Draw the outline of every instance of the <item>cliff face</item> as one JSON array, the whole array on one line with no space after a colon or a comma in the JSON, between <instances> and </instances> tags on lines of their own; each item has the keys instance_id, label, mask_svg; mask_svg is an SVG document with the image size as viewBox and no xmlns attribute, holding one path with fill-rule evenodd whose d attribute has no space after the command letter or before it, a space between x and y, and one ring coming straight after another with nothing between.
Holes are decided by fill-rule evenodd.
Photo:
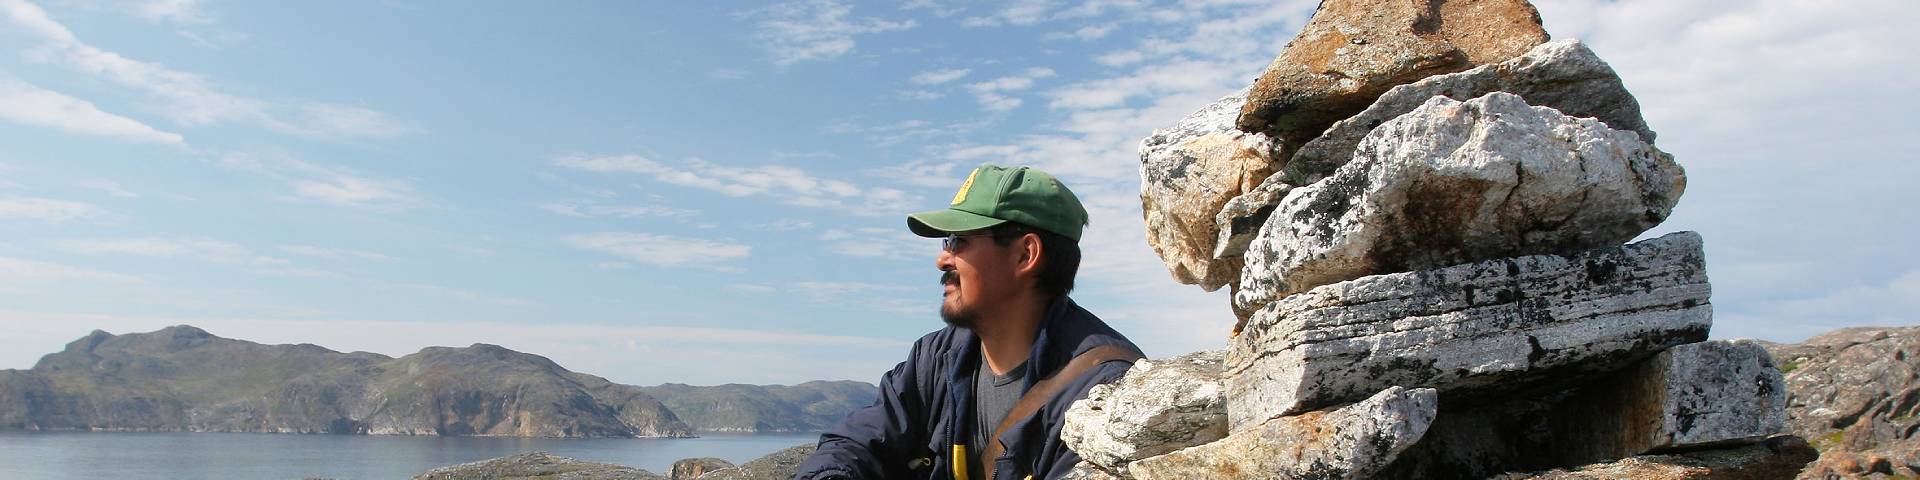
<instances>
[{"instance_id":1,"label":"cliff face","mask_svg":"<svg viewBox=\"0 0 1920 480\"><path fill-rule=\"evenodd\" d=\"M836 424L850 412L871 403L877 394L877 387L863 382L847 381L816 381L790 386L771 385L767 386L732 384L704 387L670 383L641 389L649 395L657 398L697 430L719 432L812 432L825 430Z\"/></svg>"},{"instance_id":2,"label":"cliff face","mask_svg":"<svg viewBox=\"0 0 1920 480\"><path fill-rule=\"evenodd\" d=\"M34 430L183 431L574 437L673 437L690 435L691 429L661 403L635 387L611 383L603 378L568 371L546 358L481 343L464 348L433 347L398 359L365 352L343 353L312 345L268 345L218 337L191 326L174 326L153 333L118 335L97 331L42 359L33 369L0 371L0 428Z\"/></svg>"}]
</instances>

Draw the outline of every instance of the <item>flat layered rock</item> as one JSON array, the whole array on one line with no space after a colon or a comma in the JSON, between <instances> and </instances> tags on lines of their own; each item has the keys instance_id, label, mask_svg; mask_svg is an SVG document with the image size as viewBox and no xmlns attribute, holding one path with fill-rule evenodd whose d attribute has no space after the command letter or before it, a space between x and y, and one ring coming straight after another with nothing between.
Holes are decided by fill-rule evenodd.
<instances>
[{"instance_id":1,"label":"flat layered rock","mask_svg":"<svg viewBox=\"0 0 1920 480\"><path fill-rule=\"evenodd\" d=\"M1654 451L1748 443L1785 431L1787 389L1780 373L1764 348L1748 341L1711 341L1677 346L1600 381L1562 407L1554 426L1557 439L1562 441L1569 457L1595 460L1617 458Z\"/></svg>"},{"instance_id":2,"label":"flat layered rock","mask_svg":"<svg viewBox=\"0 0 1920 480\"><path fill-rule=\"evenodd\" d=\"M1268 420L1253 428L1227 436L1221 440L1134 462L1128 469L1133 477L1140 480L1177 479L1339 479L1370 478L1406 447L1418 441L1436 416L1438 397L1435 390L1390 387L1360 402L1345 407Z\"/></svg>"},{"instance_id":3,"label":"flat layered rock","mask_svg":"<svg viewBox=\"0 0 1920 480\"><path fill-rule=\"evenodd\" d=\"M1637 99L1625 88L1613 69L1578 40L1559 40L1535 46L1523 56L1499 63L1479 66L1466 71L1430 77L1388 90L1362 112L1335 123L1319 136L1301 146L1290 158L1282 173L1289 183L1305 185L1326 177L1350 159L1361 140L1377 126L1415 109L1432 97L1441 96L1464 101L1498 91L1518 95L1531 105L1549 107L1569 116L1598 119L1612 129L1636 132L1645 143L1653 143L1656 134L1645 124Z\"/></svg>"},{"instance_id":4,"label":"flat layered rock","mask_svg":"<svg viewBox=\"0 0 1920 480\"><path fill-rule=\"evenodd\" d=\"M1549 39L1535 8L1524 0L1327 0L1254 84L1236 123L1241 130L1266 134L1287 144L1298 145L1320 134L1331 124L1361 111L1390 87L1510 59Z\"/></svg>"},{"instance_id":5,"label":"flat layered rock","mask_svg":"<svg viewBox=\"0 0 1920 480\"><path fill-rule=\"evenodd\" d=\"M435 469L415 476L412 480L471 480L476 479L499 480L530 479L574 480L664 480L668 478L644 470L618 465L583 461L542 452L530 452L521 454Z\"/></svg>"},{"instance_id":6,"label":"flat layered rock","mask_svg":"<svg viewBox=\"0 0 1920 480\"><path fill-rule=\"evenodd\" d=\"M1569 117L1550 108L1529 106L1519 96L1498 92L1463 102L1440 96L1376 128L1359 145L1354 160L1319 182L1290 190L1248 248L1234 301L1236 312L1251 312L1270 301L1317 286L1377 274L1429 269L1487 259L1537 254L1567 254L1622 244L1664 220L1684 190L1685 175L1673 158L1645 143L1634 132L1611 129L1594 119Z\"/></svg>"},{"instance_id":7,"label":"flat layered rock","mask_svg":"<svg viewBox=\"0 0 1920 480\"><path fill-rule=\"evenodd\" d=\"M1228 200L1241 196L1278 170L1279 145L1260 134L1245 133L1234 128L1234 120L1245 100L1245 89L1203 107L1171 127L1154 131L1140 146L1143 212L1147 226L1149 243L1164 261L1176 281L1212 291L1232 281L1240 272L1238 259L1214 259L1217 233L1214 218Z\"/></svg>"},{"instance_id":8,"label":"flat layered rock","mask_svg":"<svg viewBox=\"0 0 1920 480\"><path fill-rule=\"evenodd\" d=\"M1237 259L1242 256L1279 203L1295 186L1284 181L1284 177L1277 174L1269 177L1253 189L1229 200L1214 217L1217 237L1212 255L1216 260ZM1232 276L1237 281L1239 272L1235 271Z\"/></svg>"},{"instance_id":9,"label":"flat layered rock","mask_svg":"<svg viewBox=\"0 0 1920 480\"><path fill-rule=\"evenodd\" d=\"M1571 256L1537 255L1478 262L1437 269L1366 277L1321 287L1271 303L1254 314L1244 330L1230 342L1225 362L1230 431L1242 431L1270 418L1355 400L1390 386L1433 387L1445 392L1473 392L1520 388L1534 381L1613 372L1672 346L1704 341L1711 324L1710 292L1699 235L1681 232L1638 243Z\"/></svg>"},{"instance_id":10,"label":"flat layered rock","mask_svg":"<svg viewBox=\"0 0 1920 480\"><path fill-rule=\"evenodd\" d=\"M1792 478L1802 467L1815 458L1816 452L1800 437L1782 436L1751 445L1668 454L1637 456L1619 460L1571 468L1521 474L1510 474L1494 477L1488 480L1606 480L1629 479L1647 480L1780 479Z\"/></svg>"},{"instance_id":11,"label":"flat layered rock","mask_svg":"<svg viewBox=\"0 0 1920 480\"><path fill-rule=\"evenodd\" d=\"M1137 361L1120 381L1093 387L1085 399L1075 402L1067 412L1060 436L1065 444L1084 459L1112 471L1125 472L1129 462L1217 440L1226 435L1226 401L1221 376L1222 350L1196 352L1156 361L1145 360Z\"/></svg>"}]
</instances>

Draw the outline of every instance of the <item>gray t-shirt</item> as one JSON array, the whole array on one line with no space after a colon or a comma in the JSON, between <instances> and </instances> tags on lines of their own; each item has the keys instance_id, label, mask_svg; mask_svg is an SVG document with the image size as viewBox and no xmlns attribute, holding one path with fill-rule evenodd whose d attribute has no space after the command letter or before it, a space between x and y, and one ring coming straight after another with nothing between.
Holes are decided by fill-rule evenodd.
<instances>
[{"instance_id":1,"label":"gray t-shirt","mask_svg":"<svg viewBox=\"0 0 1920 480\"><path fill-rule=\"evenodd\" d=\"M1004 376L993 374L983 356L974 375L974 406L977 420L968 449L969 476L976 476L983 471L982 454L990 443L997 440L989 438L1024 392L1025 363L1015 366Z\"/></svg>"}]
</instances>

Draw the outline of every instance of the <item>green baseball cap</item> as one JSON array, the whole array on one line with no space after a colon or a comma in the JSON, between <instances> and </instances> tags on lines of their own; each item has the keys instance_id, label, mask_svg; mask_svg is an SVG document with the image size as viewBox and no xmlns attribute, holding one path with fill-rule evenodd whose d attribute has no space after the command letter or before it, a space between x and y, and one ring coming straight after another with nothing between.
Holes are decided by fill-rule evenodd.
<instances>
[{"instance_id":1,"label":"green baseball cap","mask_svg":"<svg viewBox=\"0 0 1920 480\"><path fill-rule=\"evenodd\" d=\"M972 171L952 200L948 209L909 214L906 222L912 232L923 237L943 237L949 234L990 228L1010 221L1052 232L1078 241L1088 220L1087 212L1073 193L1053 176L1040 170L1027 167L1008 168L984 163Z\"/></svg>"}]
</instances>

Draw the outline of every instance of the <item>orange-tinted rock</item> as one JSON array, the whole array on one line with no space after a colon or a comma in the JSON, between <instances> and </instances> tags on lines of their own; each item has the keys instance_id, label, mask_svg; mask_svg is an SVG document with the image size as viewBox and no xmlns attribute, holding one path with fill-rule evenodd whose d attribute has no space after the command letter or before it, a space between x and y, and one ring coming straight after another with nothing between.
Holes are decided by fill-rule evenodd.
<instances>
[{"instance_id":1,"label":"orange-tinted rock","mask_svg":"<svg viewBox=\"0 0 1920 480\"><path fill-rule=\"evenodd\" d=\"M1333 123L1363 110L1390 87L1517 57L1548 39L1535 7L1523 0L1327 0L1256 82L1236 123L1242 131L1265 133L1293 147L1317 136Z\"/></svg>"}]
</instances>

